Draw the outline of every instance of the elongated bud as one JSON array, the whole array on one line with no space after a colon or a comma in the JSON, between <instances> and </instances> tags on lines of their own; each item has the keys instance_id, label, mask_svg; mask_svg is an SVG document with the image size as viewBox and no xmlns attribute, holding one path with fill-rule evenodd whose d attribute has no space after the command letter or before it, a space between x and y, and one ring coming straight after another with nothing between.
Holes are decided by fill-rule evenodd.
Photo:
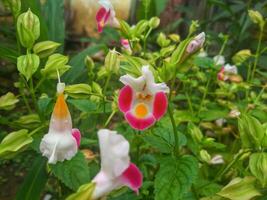
<instances>
[{"instance_id":1,"label":"elongated bud","mask_svg":"<svg viewBox=\"0 0 267 200\"><path fill-rule=\"evenodd\" d=\"M198 20L192 20L189 30L189 35L193 34L197 29L200 25L199 24Z\"/></svg>"},{"instance_id":2,"label":"elongated bud","mask_svg":"<svg viewBox=\"0 0 267 200\"><path fill-rule=\"evenodd\" d=\"M200 156L201 160L207 163L209 163L211 159L211 157L209 153L205 150L201 150L200 152Z\"/></svg>"},{"instance_id":3,"label":"elongated bud","mask_svg":"<svg viewBox=\"0 0 267 200\"><path fill-rule=\"evenodd\" d=\"M263 30L264 22L265 24L263 17L260 12L253 10L249 10L248 12L249 16L253 23L258 24Z\"/></svg>"},{"instance_id":4,"label":"elongated bud","mask_svg":"<svg viewBox=\"0 0 267 200\"><path fill-rule=\"evenodd\" d=\"M17 67L18 71L26 78L27 82L37 70L39 66L40 60L38 56L34 54L28 54L26 55L25 55L18 57L17 62Z\"/></svg>"},{"instance_id":5,"label":"elongated bud","mask_svg":"<svg viewBox=\"0 0 267 200\"><path fill-rule=\"evenodd\" d=\"M107 70L107 71L115 73L117 73L119 69L120 62L117 52L116 53L115 49L112 50L111 49L105 59L105 67Z\"/></svg>"},{"instance_id":6,"label":"elongated bud","mask_svg":"<svg viewBox=\"0 0 267 200\"><path fill-rule=\"evenodd\" d=\"M21 44L26 48L32 48L33 45L35 41L39 38L40 34L40 23L39 19L36 15L32 13L30 9L27 12L20 14L17 20L17 30Z\"/></svg>"},{"instance_id":7,"label":"elongated bud","mask_svg":"<svg viewBox=\"0 0 267 200\"><path fill-rule=\"evenodd\" d=\"M154 29L158 27L160 23L160 19L157 17L152 17L149 21L149 26Z\"/></svg>"},{"instance_id":8,"label":"elongated bud","mask_svg":"<svg viewBox=\"0 0 267 200\"><path fill-rule=\"evenodd\" d=\"M234 55L232 59L235 65L239 65L246 61L250 56L251 58L251 54L252 55L250 50L248 49L243 49L245 50L241 50Z\"/></svg>"},{"instance_id":9,"label":"elongated bud","mask_svg":"<svg viewBox=\"0 0 267 200\"><path fill-rule=\"evenodd\" d=\"M61 44L51 41L42 41L44 42L40 42L34 45L33 49L34 53L38 55L40 58L44 58L52 54L60 45Z\"/></svg>"},{"instance_id":10,"label":"elongated bud","mask_svg":"<svg viewBox=\"0 0 267 200\"><path fill-rule=\"evenodd\" d=\"M10 9L14 16L17 17L19 14L21 10L21 0L8 0L9 6L10 4Z\"/></svg>"}]
</instances>

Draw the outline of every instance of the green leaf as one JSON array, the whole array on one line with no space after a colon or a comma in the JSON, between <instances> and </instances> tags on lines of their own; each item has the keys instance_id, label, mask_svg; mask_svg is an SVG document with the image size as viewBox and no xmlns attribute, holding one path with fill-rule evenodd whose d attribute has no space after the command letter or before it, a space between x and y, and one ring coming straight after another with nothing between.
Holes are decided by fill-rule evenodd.
<instances>
[{"instance_id":1,"label":"green leaf","mask_svg":"<svg viewBox=\"0 0 267 200\"><path fill-rule=\"evenodd\" d=\"M220 109L216 109L212 108L214 109L204 110L206 111L201 111L199 114L199 118L200 118L205 121L211 121L222 118L226 118L228 116L229 112L228 110L222 109L218 110Z\"/></svg>"},{"instance_id":2,"label":"green leaf","mask_svg":"<svg viewBox=\"0 0 267 200\"><path fill-rule=\"evenodd\" d=\"M92 90L90 85L86 84L82 84L84 83L80 84L69 85L65 87L65 93L74 98L89 98L92 94Z\"/></svg>"},{"instance_id":3,"label":"green leaf","mask_svg":"<svg viewBox=\"0 0 267 200\"><path fill-rule=\"evenodd\" d=\"M196 56L194 59L194 64L199 67L202 68L204 68L209 69L214 68L215 65L213 59L212 59L208 57L200 57Z\"/></svg>"},{"instance_id":4,"label":"green leaf","mask_svg":"<svg viewBox=\"0 0 267 200\"><path fill-rule=\"evenodd\" d=\"M46 159L43 157L39 156L34 160L33 164L19 190L16 196L16 200L38 200L41 198L41 194L45 187L46 181L47 183L48 176L46 172Z\"/></svg>"},{"instance_id":5,"label":"green leaf","mask_svg":"<svg viewBox=\"0 0 267 200\"><path fill-rule=\"evenodd\" d=\"M254 153L250 156L249 165L251 173L260 181L263 187L265 187L267 184L267 153L263 152L261 153Z\"/></svg>"},{"instance_id":6,"label":"green leaf","mask_svg":"<svg viewBox=\"0 0 267 200\"><path fill-rule=\"evenodd\" d=\"M174 115L174 119L175 117L176 124L178 124L182 122L198 122L199 120L198 118L193 115L190 111L184 110L175 110Z\"/></svg>"},{"instance_id":7,"label":"green leaf","mask_svg":"<svg viewBox=\"0 0 267 200\"><path fill-rule=\"evenodd\" d=\"M86 69L84 59L85 61L86 56L95 54L96 53L103 49L106 46L102 45L93 45L95 46L91 46L84 50L80 53L72 58L71 58L69 63L72 67L64 76L63 78L64 82L71 83L72 83L82 75L83 75Z\"/></svg>"},{"instance_id":8,"label":"green leaf","mask_svg":"<svg viewBox=\"0 0 267 200\"><path fill-rule=\"evenodd\" d=\"M96 103L93 102L89 100L83 99L69 99L68 102L73 105L78 109L83 112L87 112L87 113L96 111L97 110L97 106Z\"/></svg>"},{"instance_id":9,"label":"green leaf","mask_svg":"<svg viewBox=\"0 0 267 200\"><path fill-rule=\"evenodd\" d=\"M15 121L15 123L17 123L21 126L27 128L34 128L40 125L41 122L38 114L30 114L22 116L20 118Z\"/></svg>"},{"instance_id":10,"label":"green leaf","mask_svg":"<svg viewBox=\"0 0 267 200\"><path fill-rule=\"evenodd\" d=\"M65 200L90 200L93 194L95 187L95 183L88 183L90 184L85 184L80 187L79 188L77 192L73 194L66 198L68 199Z\"/></svg>"},{"instance_id":11,"label":"green leaf","mask_svg":"<svg viewBox=\"0 0 267 200\"><path fill-rule=\"evenodd\" d=\"M13 93L9 92L8 93L0 97L0 109L6 110L10 110L14 108L16 103L19 102L19 98L18 100Z\"/></svg>"},{"instance_id":12,"label":"green leaf","mask_svg":"<svg viewBox=\"0 0 267 200\"><path fill-rule=\"evenodd\" d=\"M70 161L66 160L63 162L58 162L58 163L54 165L50 165L52 173L68 187L73 190L75 191L82 185L89 182L90 180L89 168L88 167L83 154L79 151Z\"/></svg>"},{"instance_id":13,"label":"green leaf","mask_svg":"<svg viewBox=\"0 0 267 200\"><path fill-rule=\"evenodd\" d=\"M155 200L172 200L177 199L175 200L181 199L184 194L189 190L192 184L195 180L197 176L198 170L198 163L196 159L192 156L187 155L179 158L168 157L160 161L160 168L156 175L155 182Z\"/></svg>"},{"instance_id":14,"label":"green leaf","mask_svg":"<svg viewBox=\"0 0 267 200\"><path fill-rule=\"evenodd\" d=\"M2 141L0 144L0 157L9 157L14 154L11 153L13 153L23 149L25 146L29 144L33 141L32 137L28 134L28 130L24 129L21 129L21 130L9 133Z\"/></svg>"},{"instance_id":15,"label":"green leaf","mask_svg":"<svg viewBox=\"0 0 267 200\"><path fill-rule=\"evenodd\" d=\"M243 179L238 177L234 179L227 185L218 193L217 194L222 197L232 200L250 200L257 196L259 196L261 195L259 191L256 189L255 184L255 180L257 180L253 177L244 177Z\"/></svg>"},{"instance_id":16,"label":"green leaf","mask_svg":"<svg viewBox=\"0 0 267 200\"><path fill-rule=\"evenodd\" d=\"M267 141L263 139L265 135L263 127L261 123L255 118L249 115L243 114L242 115L238 120L238 127L242 143L243 148L258 148L262 146L266 146Z\"/></svg>"},{"instance_id":17,"label":"green leaf","mask_svg":"<svg viewBox=\"0 0 267 200\"><path fill-rule=\"evenodd\" d=\"M17 66L18 70L27 80L28 81L37 70L39 66L40 62L40 60L38 56L34 54L29 54L25 55L18 57L17 62Z\"/></svg>"},{"instance_id":18,"label":"green leaf","mask_svg":"<svg viewBox=\"0 0 267 200\"><path fill-rule=\"evenodd\" d=\"M59 43L64 44L65 36L65 26L64 7L64 0L46 0L44 5L43 6L43 12L47 27L48 31L48 39ZM62 47L61 50L62 52L64 47Z\"/></svg>"}]
</instances>

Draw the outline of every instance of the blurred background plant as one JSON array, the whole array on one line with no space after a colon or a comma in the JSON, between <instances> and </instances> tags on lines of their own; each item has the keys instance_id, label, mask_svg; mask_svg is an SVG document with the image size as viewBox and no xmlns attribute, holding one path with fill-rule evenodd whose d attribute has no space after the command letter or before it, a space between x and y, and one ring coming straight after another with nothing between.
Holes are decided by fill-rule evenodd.
<instances>
[{"instance_id":1,"label":"blurred background plant","mask_svg":"<svg viewBox=\"0 0 267 200\"><path fill-rule=\"evenodd\" d=\"M49 199L63 199L81 185L89 181L98 170L96 130L100 127L110 127L115 128L130 140L132 156L144 173L145 181L139 196L135 196L126 189L115 192L110 199L172 199L165 196L166 188L161 190L160 181L168 183L168 177L163 176L166 169L170 171L177 169L167 167L179 161L167 160L161 163L163 157L171 154L174 144L169 117L165 117L157 126L141 135L129 128L126 123L121 123L122 115L115 115L118 110L116 101L119 75L126 72L138 76L141 65L148 64L154 66L157 80L166 81L173 91L170 97L176 123L180 137L180 147L185 154L191 153L198 161L199 170L189 156L180 162L193 167L177 168L184 171L173 184L180 190L180 199L252 199L261 194L257 199L266 199L266 169L262 163L266 163L266 145L263 141L267 133L266 82L267 75L266 58L266 33L267 1L254 1L230 0L226 1L208 0L197 1L189 0L123 0L113 0L114 7L123 27L120 32L108 27L99 35L96 31L95 14L99 5L93 0L22 0L2 0L0 7L0 126L0 150L1 164L0 180L1 188L0 199L39 199L41 194ZM67 83L66 91L75 126L83 132L82 151L72 162L53 167L47 166L45 160L40 157L38 147L41 137L46 131L55 98L55 75L52 69L57 63L62 70L62 80ZM175 61L179 44L201 31L207 33L205 47L197 56L193 56L176 71L170 63ZM40 33L33 32L36 37L30 44L20 39L20 13L28 13L40 27ZM224 63L219 63L218 55L223 56L226 62L237 66L239 73L230 76L228 81L218 81L217 75ZM120 39L122 36L129 40L132 48L132 54L121 49ZM116 54L119 62L110 59L113 53L110 49L122 50L123 54ZM31 71L24 64L30 61L32 66ZM246 197L237 192L246 189ZM80 172L76 177L77 168ZM32 56L20 57L27 54Z\"/></svg>"}]
</instances>

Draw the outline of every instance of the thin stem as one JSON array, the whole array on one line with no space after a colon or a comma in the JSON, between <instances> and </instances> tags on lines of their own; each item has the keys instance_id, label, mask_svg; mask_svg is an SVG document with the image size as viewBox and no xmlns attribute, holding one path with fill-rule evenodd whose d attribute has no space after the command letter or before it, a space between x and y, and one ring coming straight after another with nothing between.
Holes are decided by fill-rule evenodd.
<instances>
[{"instance_id":1,"label":"thin stem","mask_svg":"<svg viewBox=\"0 0 267 200\"><path fill-rule=\"evenodd\" d=\"M105 123L104 127L108 127L107 126L110 122L113 117L116 113L116 111L113 111L110 115Z\"/></svg>"},{"instance_id":2,"label":"thin stem","mask_svg":"<svg viewBox=\"0 0 267 200\"><path fill-rule=\"evenodd\" d=\"M204 94L203 95L200 105L198 112L198 115L202 109L204 102L206 98L208 91L208 89L211 79L210 77L206 85Z\"/></svg>"},{"instance_id":3,"label":"thin stem","mask_svg":"<svg viewBox=\"0 0 267 200\"><path fill-rule=\"evenodd\" d=\"M104 86L103 93L105 95L107 88L111 78L111 72L109 72L109 74L107 78Z\"/></svg>"},{"instance_id":4,"label":"thin stem","mask_svg":"<svg viewBox=\"0 0 267 200\"><path fill-rule=\"evenodd\" d=\"M260 50L263 36L263 30L264 32L263 26L260 30L260 34L258 43L256 52L255 59L251 75L251 80L255 79L254 78L255 73L257 66L260 54Z\"/></svg>"},{"instance_id":5,"label":"thin stem","mask_svg":"<svg viewBox=\"0 0 267 200\"><path fill-rule=\"evenodd\" d=\"M33 81L31 77L30 79L30 86L29 90L30 88L30 92L35 108L35 109L38 113L41 118L41 116L39 112L37 101L35 94L35 92L33 86Z\"/></svg>"},{"instance_id":6,"label":"thin stem","mask_svg":"<svg viewBox=\"0 0 267 200\"><path fill-rule=\"evenodd\" d=\"M21 77L21 81L20 85L19 90L24 102L26 107L28 111L28 112L32 113L32 110L26 97L23 91L23 85L22 87L23 82Z\"/></svg>"},{"instance_id":7,"label":"thin stem","mask_svg":"<svg viewBox=\"0 0 267 200\"><path fill-rule=\"evenodd\" d=\"M144 50L146 53L147 45L147 39L152 30L151 26L144 38Z\"/></svg>"},{"instance_id":8,"label":"thin stem","mask_svg":"<svg viewBox=\"0 0 267 200\"><path fill-rule=\"evenodd\" d=\"M170 104L168 107L168 113L171 120L172 125L173 129L174 138L175 142L174 149L174 154L177 155L175 154L179 155L179 136L177 130L176 124L174 119L172 109L170 108Z\"/></svg>"}]
</instances>

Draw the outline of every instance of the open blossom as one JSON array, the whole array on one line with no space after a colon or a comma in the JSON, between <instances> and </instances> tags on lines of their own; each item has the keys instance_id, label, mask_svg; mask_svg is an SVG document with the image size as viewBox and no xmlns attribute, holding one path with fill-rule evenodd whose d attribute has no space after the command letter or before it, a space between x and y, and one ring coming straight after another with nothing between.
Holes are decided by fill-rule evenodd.
<instances>
[{"instance_id":1,"label":"open blossom","mask_svg":"<svg viewBox=\"0 0 267 200\"><path fill-rule=\"evenodd\" d=\"M114 27L118 27L119 25L119 23L115 15L116 15L114 8L111 3L110 0L99 0L98 3L99 3L101 7L100 8L97 12L96 15L96 19L98 28L98 32L100 33L102 32L104 27L107 23L111 25L110 26Z\"/></svg>"},{"instance_id":2,"label":"open blossom","mask_svg":"<svg viewBox=\"0 0 267 200\"><path fill-rule=\"evenodd\" d=\"M63 92L65 85L64 83L58 83L57 88L58 95L57 99L51 118L48 132L43 138L40 145L40 150L44 156L48 158L48 163L54 164L58 161L70 160L77 152L77 150L80 144L81 136L79 129L72 129L72 125L71 116L69 112L68 107L65 101Z\"/></svg>"},{"instance_id":3,"label":"open blossom","mask_svg":"<svg viewBox=\"0 0 267 200\"><path fill-rule=\"evenodd\" d=\"M120 188L124 186L127 186L137 193L142 184L142 174L136 166L136 165L130 162L129 151L129 143L123 136L116 133L116 131L111 131L107 129L103 129L98 131L98 135L100 147L101 163L101 169L99 173L95 176L92 182L96 184L92 197L93 200L98 199L107 195L112 191Z\"/></svg>"},{"instance_id":4,"label":"open blossom","mask_svg":"<svg viewBox=\"0 0 267 200\"><path fill-rule=\"evenodd\" d=\"M120 91L118 101L119 105L119 109L124 113L125 118L131 126L135 129L140 130L144 130L150 127L166 113L167 108L168 104L167 97L165 93L169 93L169 87L164 83L155 83L153 73L149 70L149 66L142 66L142 74L139 78L135 78L129 75L125 75L120 77L120 81L125 85Z\"/></svg>"},{"instance_id":5,"label":"open blossom","mask_svg":"<svg viewBox=\"0 0 267 200\"><path fill-rule=\"evenodd\" d=\"M221 70L218 72L217 76L219 80L224 81L228 80L231 77L228 75L233 75L238 74L238 71L236 66L234 65L227 64L223 66L222 66Z\"/></svg>"},{"instance_id":6,"label":"open blossom","mask_svg":"<svg viewBox=\"0 0 267 200\"><path fill-rule=\"evenodd\" d=\"M205 41L205 33L203 32L199 34L192 39L187 46L186 51L188 53L192 53L198 50L203 47L203 45Z\"/></svg>"}]
</instances>

